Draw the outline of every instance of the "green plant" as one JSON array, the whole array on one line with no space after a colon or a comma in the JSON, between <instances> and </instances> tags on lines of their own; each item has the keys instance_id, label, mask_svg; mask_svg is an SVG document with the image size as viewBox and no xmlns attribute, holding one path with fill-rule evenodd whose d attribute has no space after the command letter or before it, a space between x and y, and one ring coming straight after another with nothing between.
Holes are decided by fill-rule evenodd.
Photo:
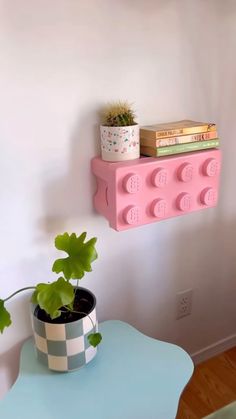
<instances>
[{"instance_id":1,"label":"green plant","mask_svg":"<svg viewBox=\"0 0 236 419\"><path fill-rule=\"evenodd\" d=\"M138 125L135 121L135 114L130 104L126 102L120 102L114 102L107 105L104 109L102 113L102 125L114 127L125 126Z\"/></svg>"},{"instance_id":2,"label":"green plant","mask_svg":"<svg viewBox=\"0 0 236 419\"><path fill-rule=\"evenodd\" d=\"M55 319L61 316L62 312L66 312L86 314L75 309L76 286L75 288L70 281L76 280L78 285L79 280L84 276L85 272L91 272L91 264L97 257L97 253L95 246L97 239L94 237L85 242L87 232L83 232L78 238L74 232L70 235L66 233L59 235L55 238L55 246L58 250L65 251L68 255L68 257L57 259L52 266L52 271L58 274L62 272L64 276L59 277L56 281L49 283L40 283L36 285L23 288L18 290L5 299L0 299L0 331L3 332L4 328L11 325L11 318L10 314L5 307L5 303L17 294L23 291L31 289L34 291L31 298L31 303L36 304L49 315L51 319ZM90 344L97 347L102 338L100 333L91 333L88 337ZM94 323L92 328L95 329Z\"/></svg>"}]
</instances>

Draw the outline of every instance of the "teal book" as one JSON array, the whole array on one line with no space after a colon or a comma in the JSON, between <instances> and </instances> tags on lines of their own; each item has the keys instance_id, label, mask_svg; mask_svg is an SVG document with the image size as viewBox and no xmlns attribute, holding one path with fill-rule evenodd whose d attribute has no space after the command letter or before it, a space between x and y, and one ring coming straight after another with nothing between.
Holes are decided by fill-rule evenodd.
<instances>
[{"instance_id":1,"label":"teal book","mask_svg":"<svg viewBox=\"0 0 236 419\"><path fill-rule=\"evenodd\" d=\"M203 141L191 143L179 144L171 146L161 147L155 148L147 146L141 146L140 150L142 155L154 157L163 157L165 156L177 154L202 150L207 149L219 147L219 138L218 138L211 140L207 141Z\"/></svg>"}]
</instances>

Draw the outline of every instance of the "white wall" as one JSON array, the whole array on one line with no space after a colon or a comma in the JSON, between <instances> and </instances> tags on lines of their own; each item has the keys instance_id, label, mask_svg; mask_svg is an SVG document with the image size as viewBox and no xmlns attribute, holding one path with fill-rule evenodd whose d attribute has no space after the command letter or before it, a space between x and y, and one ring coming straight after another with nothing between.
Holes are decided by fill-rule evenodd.
<instances>
[{"instance_id":1,"label":"white wall","mask_svg":"<svg viewBox=\"0 0 236 419\"><path fill-rule=\"evenodd\" d=\"M235 252L235 171L234 154L236 150L235 131L236 86L235 82L236 6L235 1L207 0L119 0L40 0L0 0L0 139L1 143L0 166L0 248L1 252L0 273L0 296L5 297L16 288L55 278L49 271L56 254L53 248L53 238L58 232L87 230L89 235L97 235L99 258L93 266L94 270L82 282L97 294L100 319L118 318L128 321L148 335L178 343L193 352L236 333L235 286L236 263ZM219 127L224 155L221 196L218 208L205 211L120 233L111 230L106 220L96 214L92 207L92 195L95 189L95 182L90 172L90 159L98 153L98 110L106 101L125 99L135 103L139 122L143 124L187 118L215 121ZM16 375L19 343L31 333L28 316L27 295L14 300L8 307L12 310L13 326L0 337L0 394L4 393ZM194 288L193 314L179 321L175 321L175 293L189 287Z\"/></svg>"}]
</instances>

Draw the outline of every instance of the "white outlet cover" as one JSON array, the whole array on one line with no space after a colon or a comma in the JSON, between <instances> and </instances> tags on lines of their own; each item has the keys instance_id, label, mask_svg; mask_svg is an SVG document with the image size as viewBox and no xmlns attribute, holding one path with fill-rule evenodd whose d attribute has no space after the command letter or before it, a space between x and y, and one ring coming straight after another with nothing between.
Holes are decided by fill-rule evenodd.
<instances>
[{"instance_id":1,"label":"white outlet cover","mask_svg":"<svg viewBox=\"0 0 236 419\"><path fill-rule=\"evenodd\" d=\"M177 293L176 298L176 319L179 319L186 316L191 314L192 308L193 289L188 289Z\"/></svg>"}]
</instances>

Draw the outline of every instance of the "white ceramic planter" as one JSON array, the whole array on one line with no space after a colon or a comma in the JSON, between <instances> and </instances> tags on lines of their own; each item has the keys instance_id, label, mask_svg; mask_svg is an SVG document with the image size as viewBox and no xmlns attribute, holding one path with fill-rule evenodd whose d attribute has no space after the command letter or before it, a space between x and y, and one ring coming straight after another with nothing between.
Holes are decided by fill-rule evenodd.
<instances>
[{"instance_id":1,"label":"white ceramic planter","mask_svg":"<svg viewBox=\"0 0 236 419\"><path fill-rule=\"evenodd\" d=\"M138 159L140 156L139 125L131 125L133 126L115 127L100 126L101 140L101 147L102 159L106 161L112 161L112 162L128 160Z\"/></svg>"},{"instance_id":2,"label":"white ceramic planter","mask_svg":"<svg viewBox=\"0 0 236 419\"><path fill-rule=\"evenodd\" d=\"M87 338L89 334L94 332L93 325L90 318L97 327L96 310L96 298L89 290L80 287L79 289L89 294L94 303L88 316L84 317L81 319L68 323L61 324L47 323L37 318L35 310L36 306L32 306L32 322L36 351L38 360L52 370L56 371L67 372L79 369L84 365L91 361L97 353L97 349L90 345Z\"/></svg>"}]
</instances>

